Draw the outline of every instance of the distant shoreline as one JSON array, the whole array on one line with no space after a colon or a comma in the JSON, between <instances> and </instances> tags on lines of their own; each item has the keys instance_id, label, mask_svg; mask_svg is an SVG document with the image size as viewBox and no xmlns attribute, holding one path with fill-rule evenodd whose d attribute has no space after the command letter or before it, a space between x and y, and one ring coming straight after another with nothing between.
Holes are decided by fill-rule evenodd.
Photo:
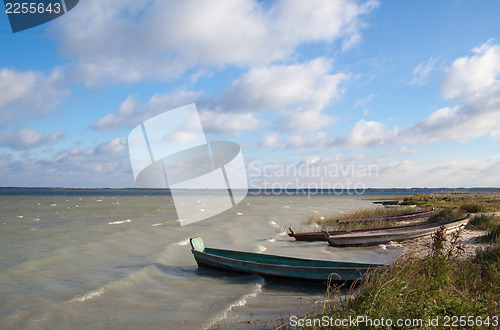
<instances>
[{"instance_id":1,"label":"distant shoreline","mask_svg":"<svg viewBox=\"0 0 500 330\"><path fill-rule=\"evenodd\" d=\"M365 188L361 194L359 190L344 190L340 191L333 189L249 189L248 194L254 196L304 196L327 195L343 195L347 196L352 195L377 195L396 196L422 194L438 194L461 193L500 193L500 188L495 188L491 187L485 188L478 187L476 188ZM85 195L171 195L171 189L122 188L73 188L51 187L0 187L0 195ZM185 193L209 193L225 192L225 190L176 190L176 192Z\"/></svg>"}]
</instances>

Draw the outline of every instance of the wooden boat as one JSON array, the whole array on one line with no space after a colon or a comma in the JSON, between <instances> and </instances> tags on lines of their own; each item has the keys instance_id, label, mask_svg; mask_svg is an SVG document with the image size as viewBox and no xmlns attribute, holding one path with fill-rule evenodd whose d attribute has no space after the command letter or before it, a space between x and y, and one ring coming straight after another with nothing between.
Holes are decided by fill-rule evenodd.
<instances>
[{"instance_id":1,"label":"wooden boat","mask_svg":"<svg viewBox=\"0 0 500 330\"><path fill-rule=\"evenodd\" d=\"M416 225L411 227L390 229L377 231L367 232L352 233L337 235L329 235L325 230L323 233L327 239L330 245L337 247L354 246L365 246L383 244L392 241L402 241L429 235L433 234L442 224L440 223L433 223L431 224ZM469 214L467 217L463 219L447 222L443 224L448 232L457 230L466 225L469 220Z\"/></svg>"},{"instance_id":2,"label":"wooden boat","mask_svg":"<svg viewBox=\"0 0 500 330\"><path fill-rule=\"evenodd\" d=\"M378 264L314 260L271 255L237 251L209 248L205 248L202 238L197 237L190 240L193 255L199 267L204 267L250 274L256 274L267 276L299 280L338 281L352 281L360 279L368 269L378 267L384 265Z\"/></svg>"},{"instance_id":3,"label":"wooden boat","mask_svg":"<svg viewBox=\"0 0 500 330\"><path fill-rule=\"evenodd\" d=\"M295 238L295 240L300 241L327 241L327 236L326 238L323 232L308 232L298 233L294 232L290 226L288 235ZM329 236L347 234L351 233L372 232L400 228L413 227L417 226L414 224L409 225L374 228L360 229L350 230L328 231Z\"/></svg>"},{"instance_id":4,"label":"wooden boat","mask_svg":"<svg viewBox=\"0 0 500 330\"><path fill-rule=\"evenodd\" d=\"M374 204L389 205L399 205L404 202L401 200L377 200L379 201L375 201L371 202Z\"/></svg>"},{"instance_id":5,"label":"wooden boat","mask_svg":"<svg viewBox=\"0 0 500 330\"><path fill-rule=\"evenodd\" d=\"M384 216L380 217L376 217L357 219L341 220L337 220L338 223L365 222L366 221L389 220L392 221L400 221L413 220L415 219L428 217L433 213L434 209L433 207L430 211L424 211L411 213L400 215Z\"/></svg>"}]
</instances>

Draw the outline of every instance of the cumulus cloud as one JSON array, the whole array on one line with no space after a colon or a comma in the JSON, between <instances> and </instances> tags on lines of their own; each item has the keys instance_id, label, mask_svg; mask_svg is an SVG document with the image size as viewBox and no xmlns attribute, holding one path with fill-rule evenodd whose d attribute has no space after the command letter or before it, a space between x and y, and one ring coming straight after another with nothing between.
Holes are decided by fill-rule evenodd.
<instances>
[{"instance_id":1,"label":"cumulus cloud","mask_svg":"<svg viewBox=\"0 0 500 330\"><path fill-rule=\"evenodd\" d=\"M124 136L120 138L116 138L111 141L107 142L104 142L98 145L95 149L95 153L98 154L114 154L122 152L126 150L127 150L127 140Z\"/></svg>"},{"instance_id":2,"label":"cumulus cloud","mask_svg":"<svg viewBox=\"0 0 500 330\"><path fill-rule=\"evenodd\" d=\"M126 127L132 127L144 120L162 112L193 102L197 102L201 119L206 129L213 132L229 132L238 133L244 131L253 130L268 124L257 117L264 113L274 116L272 121L278 123L279 129L294 132L316 131L322 127L334 124L336 119L324 113L324 108L344 91L338 85L350 77L349 73L332 73L332 62L323 58L317 58L303 63L287 65L272 65L265 67L258 67L251 69L235 80L228 89L217 95L207 98L203 98L203 93L195 91L182 90L171 93L154 95L147 104L140 104L132 94L124 100L115 113L110 113L104 116L91 126L96 130L111 130Z\"/></svg>"},{"instance_id":3,"label":"cumulus cloud","mask_svg":"<svg viewBox=\"0 0 500 330\"><path fill-rule=\"evenodd\" d=\"M326 125L331 125L335 122L334 118L323 113L325 107L335 98L344 91L338 85L349 78L351 74L345 73L332 73L332 62L322 57L303 63L288 65L275 65L253 68L234 81L230 88L221 94L203 102L203 107L206 112L210 113L215 117L223 113L225 117L232 116L237 123L243 117L234 113L243 112L248 118L248 128L254 128L257 121L251 116L261 113L274 113L273 122L282 130L292 132L300 132L315 131ZM220 129L237 129L237 125L220 126Z\"/></svg>"},{"instance_id":4,"label":"cumulus cloud","mask_svg":"<svg viewBox=\"0 0 500 330\"><path fill-rule=\"evenodd\" d=\"M210 106L215 110L264 112L270 110L282 109L294 106L306 106L318 109L323 108L329 101L340 93L338 86L341 82L349 78L349 74L343 73L331 74L332 62L324 58L318 58L307 62L288 65L275 65L253 68L234 81L230 88L212 100Z\"/></svg>"},{"instance_id":5,"label":"cumulus cloud","mask_svg":"<svg viewBox=\"0 0 500 330\"><path fill-rule=\"evenodd\" d=\"M0 122L26 121L33 118L51 111L54 107L58 105L70 94L69 90L65 84L64 73L62 69L57 68L48 74L32 71L21 71L5 68L0 69Z\"/></svg>"},{"instance_id":6,"label":"cumulus cloud","mask_svg":"<svg viewBox=\"0 0 500 330\"><path fill-rule=\"evenodd\" d=\"M345 136L336 138L333 144L337 146L368 147L380 146L389 143L393 143L398 133L398 127L390 129L392 130L387 130L382 122L372 121L367 121L362 119L356 123L351 131Z\"/></svg>"},{"instance_id":7,"label":"cumulus cloud","mask_svg":"<svg viewBox=\"0 0 500 330\"><path fill-rule=\"evenodd\" d=\"M293 135L288 136L284 138L280 138L277 134L270 134L264 137L260 144L261 147L265 147L275 149L281 149L290 148L296 150L322 150L332 146L332 142L328 134L324 131L320 131L311 134Z\"/></svg>"},{"instance_id":8,"label":"cumulus cloud","mask_svg":"<svg viewBox=\"0 0 500 330\"><path fill-rule=\"evenodd\" d=\"M0 154L0 175L4 180L3 184L17 186L67 186L69 181L73 187L136 187L134 180L128 155L126 151L125 138L117 138L111 141L104 142L95 147L83 148L74 147L57 151L44 156L27 154L17 159L8 154Z\"/></svg>"},{"instance_id":9,"label":"cumulus cloud","mask_svg":"<svg viewBox=\"0 0 500 330\"><path fill-rule=\"evenodd\" d=\"M495 44L491 40L472 50L473 56L457 58L449 67L445 68L442 83L442 94L456 105L437 109L425 118L403 129L396 127L388 128L381 122L360 120L352 129L346 136L337 138L335 142L339 145L346 145L356 147L369 147L397 142L412 144L448 140L465 141L485 135L489 135L495 139L498 135L498 127L500 127L500 46Z\"/></svg>"},{"instance_id":10,"label":"cumulus cloud","mask_svg":"<svg viewBox=\"0 0 500 330\"><path fill-rule=\"evenodd\" d=\"M189 1L117 0L105 1L89 0L79 5L77 14L70 18L64 17L57 21L62 54L76 61L72 68L73 74L84 78L87 84L101 84L105 82L134 82L144 79L170 80L182 76L187 70L208 67L219 68L229 65L241 67L263 66L273 62L291 58L299 45L314 42L332 42L342 39L344 47L351 47L360 41L360 32L364 26L362 16L369 13L378 6L378 2L372 0L360 3L346 0L326 1L290 1L280 0L264 3L253 0L224 1L212 0Z\"/></svg>"},{"instance_id":11,"label":"cumulus cloud","mask_svg":"<svg viewBox=\"0 0 500 330\"><path fill-rule=\"evenodd\" d=\"M39 131L26 128L16 131L9 132L5 131L0 132L0 146L7 147L13 149L20 150L24 150L37 147L53 144L65 137L66 133L62 131L55 133L47 135Z\"/></svg>"},{"instance_id":12,"label":"cumulus cloud","mask_svg":"<svg viewBox=\"0 0 500 330\"><path fill-rule=\"evenodd\" d=\"M442 87L442 92L445 98L457 98L461 100L466 100L481 96L490 92L493 87L498 87L499 83L498 77L500 73L500 45L493 44L493 40L491 40L476 48L472 49L473 55L469 57L461 57L454 61L451 66L444 71L446 75Z\"/></svg>"},{"instance_id":13,"label":"cumulus cloud","mask_svg":"<svg viewBox=\"0 0 500 330\"><path fill-rule=\"evenodd\" d=\"M462 57L456 60L444 71L445 75L442 84L442 95L459 104L451 107L440 108L421 121L415 123L401 132L400 138L408 142L444 140L467 140L488 134L493 136L500 125L500 46L495 44L491 40L472 50L473 55L469 57Z\"/></svg>"},{"instance_id":14,"label":"cumulus cloud","mask_svg":"<svg viewBox=\"0 0 500 330\"><path fill-rule=\"evenodd\" d=\"M134 127L147 119L164 112L181 106L195 102L201 98L202 93L197 91L183 90L176 90L178 91L162 94L154 94L146 104L142 104L136 100L135 95L129 95L121 104L116 111L116 113L108 113L96 122L92 124L92 128L96 130L116 130L122 128L130 128Z\"/></svg>"}]
</instances>

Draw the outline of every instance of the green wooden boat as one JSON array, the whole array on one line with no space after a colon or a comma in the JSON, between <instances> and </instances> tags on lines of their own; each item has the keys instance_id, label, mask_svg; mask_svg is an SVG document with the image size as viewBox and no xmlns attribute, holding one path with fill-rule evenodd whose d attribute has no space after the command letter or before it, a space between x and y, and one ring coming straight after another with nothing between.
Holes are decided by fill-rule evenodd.
<instances>
[{"instance_id":1,"label":"green wooden boat","mask_svg":"<svg viewBox=\"0 0 500 330\"><path fill-rule=\"evenodd\" d=\"M350 262L327 261L296 258L264 254L209 248L205 248L202 238L198 237L190 239L193 255L199 267L203 267L243 273L300 280L330 281L353 281L362 278L368 269L383 266L382 264L373 264Z\"/></svg>"}]
</instances>

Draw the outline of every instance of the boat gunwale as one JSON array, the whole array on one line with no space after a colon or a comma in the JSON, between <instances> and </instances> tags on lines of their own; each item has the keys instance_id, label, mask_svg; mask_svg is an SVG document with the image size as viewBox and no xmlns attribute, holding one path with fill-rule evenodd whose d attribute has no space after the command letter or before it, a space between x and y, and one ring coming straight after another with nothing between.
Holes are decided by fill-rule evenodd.
<instances>
[{"instance_id":1,"label":"boat gunwale","mask_svg":"<svg viewBox=\"0 0 500 330\"><path fill-rule=\"evenodd\" d=\"M275 255L254 253L252 252L237 251L221 249L211 248L205 248L204 251L200 251L192 249L193 255L195 250L197 253L211 256L223 259L232 260L236 260L242 262L251 263L259 265L276 266L282 267L313 268L321 269L328 268L355 269L367 269L373 267L387 266L386 264L372 263L359 263L353 262L335 261L312 259L299 258ZM323 267L301 266L297 266L286 264L274 264L258 262L250 260L243 260L235 258L228 257L206 252L207 249L217 251L234 252L251 255L262 256L267 256L272 257L279 258L283 260L309 261L313 262L330 263L334 263L351 264L354 266L327 266ZM353 265L360 265L357 267Z\"/></svg>"}]
</instances>

